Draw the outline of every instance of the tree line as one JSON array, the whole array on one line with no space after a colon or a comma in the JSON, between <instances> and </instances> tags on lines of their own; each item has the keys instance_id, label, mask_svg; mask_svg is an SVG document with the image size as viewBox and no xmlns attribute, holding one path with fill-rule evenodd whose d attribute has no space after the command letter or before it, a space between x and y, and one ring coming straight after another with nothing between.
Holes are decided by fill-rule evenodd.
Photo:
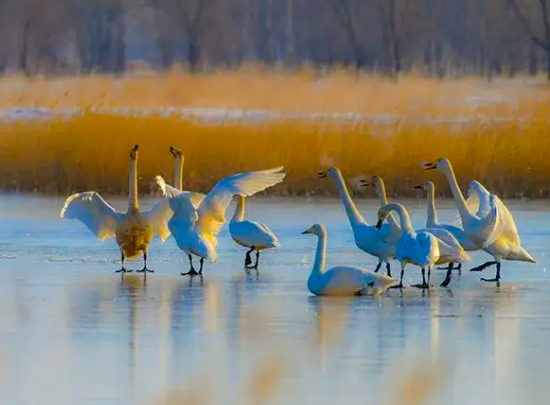
<instances>
[{"instance_id":1,"label":"tree line","mask_svg":"<svg viewBox=\"0 0 550 405\"><path fill-rule=\"evenodd\" d=\"M550 0L0 0L0 72L20 71L27 75L42 74L107 73L121 74L137 61L143 61L159 69L166 69L180 63L193 72L219 66L232 68L251 61L272 65L299 66L307 63L316 66L346 66L395 77L412 70L436 77L471 74L489 77L522 73L537 74L545 71L550 81Z\"/></svg>"}]
</instances>

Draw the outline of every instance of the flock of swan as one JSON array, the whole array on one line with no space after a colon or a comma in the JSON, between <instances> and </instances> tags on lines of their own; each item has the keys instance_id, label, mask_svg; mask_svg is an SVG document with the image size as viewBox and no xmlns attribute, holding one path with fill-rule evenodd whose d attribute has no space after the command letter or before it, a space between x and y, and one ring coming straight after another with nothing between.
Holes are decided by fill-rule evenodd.
<instances>
[{"instance_id":1,"label":"flock of swan","mask_svg":"<svg viewBox=\"0 0 550 405\"><path fill-rule=\"evenodd\" d=\"M480 271L492 265L496 266L496 277L484 281L499 282L501 278L501 260L511 260L535 263L534 259L522 246L513 217L503 202L477 181L471 181L466 199L460 190L450 161L444 157L424 165L424 170L440 170L446 175L460 216L455 224L439 224L435 204L435 188L433 183L428 181L416 187L427 192L427 220L425 229L414 230L406 207L399 203L389 203L383 180L377 176L360 181L360 187L374 187L380 201L376 225L369 225L359 212L348 191L340 170L333 166L319 174L319 178L331 178L336 184L353 232L356 247L378 259L378 264L374 271L343 265L325 270L327 231L324 225L316 224L301 233L316 235L318 241L314 264L307 283L309 291L316 295L360 295L373 292L378 293L388 288L403 288L403 275L408 264L420 267L423 281L414 287L429 289L431 272L435 265L446 265L446 278L440 285L446 288L450 283L453 270L461 271L462 264L469 260L468 251L483 250L493 258L470 271ZM156 176L155 183L164 198L147 211L140 210L137 189L138 144L130 152L128 209L125 213L116 211L95 191L81 192L68 197L61 211L62 218L79 220L102 241L115 237L121 253L121 268L115 271L123 274L132 271L125 268L125 260L143 256L144 266L139 272L146 274L154 271L147 268L148 249L153 237L158 236L163 243L171 234L179 247L189 258L189 271L180 274L192 276L202 275L205 260L214 264L217 259L217 235L226 221L226 210L235 196L237 200L236 208L229 225L230 236L235 243L247 249L244 264L246 269L258 269L260 254L262 250L281 247L277 237L264 223L245 219L245 198L282 182L285 177L283 167L237 174L220 180L207 194L182 190L183 154L178 148L170 147L174 162L174 186L170 185L160 176ZM391 276L391 260L400 262L400 275L398 280ZM199 271L195 267L193 257L199 258ZM385 263L386 275L378 272ZM251 256L255 252L254 264Z\"/></svg>"}]
</instances>

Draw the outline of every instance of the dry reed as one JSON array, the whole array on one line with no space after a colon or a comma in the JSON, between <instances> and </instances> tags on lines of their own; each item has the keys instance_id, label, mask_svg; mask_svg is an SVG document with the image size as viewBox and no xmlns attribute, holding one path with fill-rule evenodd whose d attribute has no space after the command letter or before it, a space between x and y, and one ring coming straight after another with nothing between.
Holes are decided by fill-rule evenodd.
<instances>
[{"instance_id":1,"label":"dry reed","mask_svg":"<svg viewBox=\"0 0 550 405\"><path fill-rule=\"evenodd\" d=\"M421 162L443 156L450 158L463 186L476 177L494 192L507 196L547 197L548 191L547 180L550 176L550 130L547 105L539 104L529 118L490 123L474 120L457 128L456 124L417 123L405 120L383 127L321 122L281 121L257 124L224 123L216 126L175 117L126 117L88 113L70 120L60 119L49 122L21 122L0 124L0 188L6 190L35 191L49 193L67 193L79 190L92 189L108 194L119 194L127 191L127 152L136 141L141 147L139 171L141 192L149 192L154 175L160 174L171 180L173 175L172 158L167 149L171 144L182 148L185 154L184 181L186 189L206 191L220 178L238 172L284 165L287 173L286 181L267 192L281 195L336 194L333 182L316 179L316 173L330 164L338 164L346 177L377 174L385 177L391 195L413 194L413 186L427 178L442 180L441 174L427 173L420 168ZM446 182L438 181L438 191L447 192Z\"/></svg>"}]
</instances>

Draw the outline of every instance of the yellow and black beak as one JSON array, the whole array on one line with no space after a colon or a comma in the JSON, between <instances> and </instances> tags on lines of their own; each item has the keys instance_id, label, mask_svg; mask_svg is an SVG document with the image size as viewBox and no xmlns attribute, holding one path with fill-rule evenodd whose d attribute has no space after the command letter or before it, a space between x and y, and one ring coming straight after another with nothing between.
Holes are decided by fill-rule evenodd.
<instances>
[{"instance_id":1,"label":"yellow and black beak","mask_svg":"<svg viewBox=\"0 0 550 405\"><path fill-rule=\"evenodd\" d=\"M376 229L380 230L382 226L383 222L383 220L379 219L376 225Z\"/></svg>"},{"instance_id":2,"label":"yellow and black beak","mask_svg":"<svg viewBox=\"0 0 550 405\"><path fill-rule=\"evenodd\" d=\"M414 189L423 190L424 190L424 189L423 185L418 185L414 187Z\"/></svg>"},{"instance_id":3,"label":"yellow and black beak","mask_svg":"<svg viewBox=\"0 0 550 405\"><path fill-rule=\"evenodd\" d=\"M365 179L361 179L360 181L359 179L359 186L360 188L369 187L370 185L369 181Z\"/></svg>"},{"instance_id":4,"label":"yellow and black beak","mask_svg":"<svg viewBox=\"0 0 550 405\"><path fill-rule=\"evenodd\" d=\"M175 157L181 156L182 155L182 151L177 148L176 148L172 146L171 145L169 149L171 154Z\"/></svg>"},{"instance_id":5,"label":"yellow and black beak","mask_svg":"<svg viewBox=\"0 0 550 405\"><path fill-rule=\"evenodd\" d=\"M130 153L130 158L137 158L138 154L139 146L137 143L133 148Z\"/></svg>"},{"instance_id":6,"label":"yellow and black beak","mask_svg":"<svg viewBox=\"0 0 550 405\"><path fill-rule=\"evenodd\" d=\"M327 178L328 176L326 172L325 171L321 171L320 173L319 171L317 177L321 179L322 178Z\"/></svg>"},{"instance_id":7,"label":"yellow and black beak","mask_svg":"<svg viewBox=\"0 0 550 405\"><path fill-rule=\"evenodd\" d=\"M311 228L309 228L304 231L300 233L302 234L310 234L311 232Z\"/></svg>"},{"instance_id":8,"label":"yellow and black beak","mask_svg":"<svg viewBox=\"0 0 550 405\"><path fill-rule=\"evenodd\" d=\"M430 162L423 164L423 166L424 170L428 171L431 170L435 170L437 167L437 163L435 162Z\"/></svg>"}]
</instances>

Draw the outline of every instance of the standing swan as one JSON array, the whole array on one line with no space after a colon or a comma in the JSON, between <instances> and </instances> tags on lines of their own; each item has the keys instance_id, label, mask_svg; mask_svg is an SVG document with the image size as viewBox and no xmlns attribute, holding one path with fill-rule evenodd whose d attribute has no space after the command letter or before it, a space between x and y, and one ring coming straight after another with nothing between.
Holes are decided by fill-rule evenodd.
<instances>
[{"instance_id":1,"label":"standing swan","mask_svg":"<svg viewBox=\"0 0 550 405\"><path fill-rule=\"evenodd\" d=\"M152 240L153 234L157 233L164 241L170 233L166 227L166 218L171 212L167 204L157 203L150 211L140 212L138 203L137 184L137 173L138 145L135 145L130 154L129 185L129 193L128 208L126 213L115 211L97 192L89 191L75 194L68 197L59 215L63 218L79 220L102 241L108 238L115 237L121 252L121 269L116 271L122 273L130 272L133 270L126 270L124 266L125 259L137 258L143 252L144 264L143 269L137 272L154 272L147 268L147 257L148 247Z\"/></svg>"},{"instance_id":2,"label":"standing swan","mask_svg":"<svg viewBox=\"0 0 550 405\"><path fill-rule=\"evenodd\" d=\"M250 196L256 193L283 181L285 174L281 172L283 167L272 169L238 174L222 179L204 198L197 207L193 204L191 194L183 192L166 184L162 176L157 176L156 180L164 196L168 198L170 206L174 214L168 222L168 226L178 245L188 256L190 264L190 271L181 275L202 275L204 258L213 264L217 259L217 235L225 222L225 212L234 195ZM200 257L200 269L198 273L194 270L192 255Z\"/></svg>"},{"instance_id":3,"label":"standing swan","mask_svg":"<svg viewBox=\"0 0 550 405\"><path fill-rule=\"evenodd\" d=\"M238 244L249 249L246 253L245 260L245 269L258 269L260 251L269 248L280 247L280 244L275 234L265 224L255 221L245 220L245 197L241 195L237 195L237 205L229 227L230 234L233 240ZM254 251L256 251L256 261L254 266L250 266L252 262L250 255Z\"/></svg>"},{"instance_id":4,"label":"standing swan","mask_svg":"<svg viewBox=\"0 0 550 405\"><path fill-rule=\"evenodd\" d=\"M422 184L414 187L416 189L422 190L427 192L427 213L426 228L435 229L444 229L452 234L466 251L472 251L479 250L478 246L470 239L465 231L457 226L448 224L439 224L435 204L435 186L431 181L427 181ZM449 263L449 267L447 271L453 271L453 263ZM457 269L460 273L462 267L462 263L458 263Z\"/></svg>"},{"instance_id":5,"label":"standing swan","mask_svg":"<svg viewBox=\"0 0 550 405\"><path fill-rule=\"evenodd\" d=\"M354 235L354 239L357 247L367 253L378 258L379 262L377 268L379 268L382 262L386 263L387 275L391 277L391 271L389 261L395 257L395 249L396 235L392 231L392 226L389 224L384 224L381 229L377 229L375 226L371 226L366 222L357 209L350 196L341 173L337 167L332 166L325 172L320 172L317 177L324 178L330 176L336 183Z\"/></svg>"},{"instance_id":6,"label":"standing swan","mask_svg":"<svg viewBox=\"0 0 550 405\"><path fill-rule=\"evenodd\" d=\"M370 287L379 292L383 291L389 287L395 281L393 278L358 268L345 266L340 266L331 268L325 271L326 249L327 239L325 227L320 224L316 224L301 233L304 234L313 234L318 237L318 241L314 264L308 280L308 288L311 293L317 295L361 295L367 293Z\"/></svg>"},{"instance_id":7,"label":"standing swan","mask_svg":"<svg viewBox=\"0 0 550 405\"><path fill-rule=\"evenodd\" d=\"M501 278L500 272L501 266L501 260L522 261L536 263L533 257L523 248L512 216L502 201L495 194L490 194L486 206L481 204L487 201L486 195L480 194L480 189L476 189L481 202L477 213L471 212L458 184L450 161L445 158L440 158L436 161L424 164L425 170L440 170L445 174L457 206L464 229L472 241L481 249L493 256L494 260L470 270L478 272L492 265L496 265L496 274L494 279L481 278L482 281L493 282L499 282ZM480 186L480 182L475 182Z\"/></svg>"},{"instance_id":8,"label":"standing swan","mask_svg":"<svg viewBox=\"0 0 550 405\"><path fill-rule=\"evenodd\" d=\"M409 262L422 268L422 284L415 286L421 288L429 288L431 269L434 264L438 264L452 262L462 262L468 260L468 256L457 240L447 231L443 229L425 229L417 232L413 229L408 212L402 204L396 203L390 203L380 208L378 215L378 221L376 226L380 228L383 222L389 215L394 210L399 216L402 233L396 245L396 258L400 261L401 265L400 283L396 288L403 288L403 281L404 269ZM425 274L426 267L428 270L428 280L426 283ZM449 285L444 282L443 286Z\"/></svg>"}]
</instances>

